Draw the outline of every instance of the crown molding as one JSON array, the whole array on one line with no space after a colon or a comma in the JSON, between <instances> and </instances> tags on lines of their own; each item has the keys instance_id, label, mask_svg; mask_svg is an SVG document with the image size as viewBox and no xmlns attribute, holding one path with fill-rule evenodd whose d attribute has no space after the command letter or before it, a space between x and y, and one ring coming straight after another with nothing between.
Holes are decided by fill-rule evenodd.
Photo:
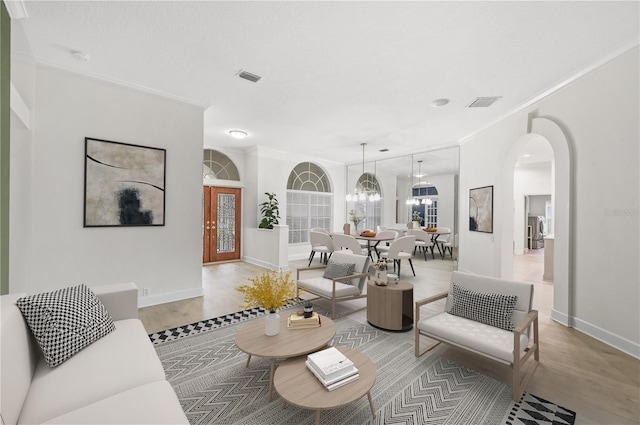
<instances>
[{"instance_id":1,"label":"crown molding","mask_svg":"<svg viewBox=\"0 0 640 425\"><path fill-rule=\"evenodd\" d=\"M9 15L11 19L24 19L28 18L28 14L26 9L26 5L24 0L4 0L4 3L7 9Z\"/></svg>"}]
</instances>

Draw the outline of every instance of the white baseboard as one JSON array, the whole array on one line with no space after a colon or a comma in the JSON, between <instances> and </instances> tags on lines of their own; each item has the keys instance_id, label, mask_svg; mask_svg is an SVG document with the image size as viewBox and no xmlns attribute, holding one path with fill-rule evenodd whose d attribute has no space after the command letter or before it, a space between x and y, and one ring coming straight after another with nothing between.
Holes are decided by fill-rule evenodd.
<instances>
[{"instance_id":1,"label":"white baseboard","mask_svg":"<svg viewBox=\"0 0 640 425\"><path fill-rule=\"evenodd\" d=\"M629 355L640 360L640 344L634 342L575 317L570 316L552 309L551 315L551 319L565 326L574 328L584 334L604 343Z\"/></svg>"},{"instance_id":2,"label":"white baseboard","mask_svg":"<svg viewBox=\"0 0 640 425\"><path fill-rule=\"evenodd\" d=\"M271 270L287 272L290 270L289 265L281 267L275 264L258 259L250 257L244 256L242 256L242 260L251 264L252 264L267 268Z\"/></svg>"},{"instance_id":3,"label":"white baseboard","mask_svg":"<svg viewBox=\"0 0 640 425\"><path fill-rule=\"evenodd\" d=\"M554 309L551 310L551 316L550 314L551 319L567 327L573 327L573 323L570 317L569 316Z\"/></svg>"},{"instance_id":4,"label":"white baseboard","mask_svg":"<svg viewBox=\"0 0 640 425\"><path fill-rule=\"evenodd\" d=\"M573 318L574 324L574 328L581 332L636 358L640 360L640 344L634 342L605 330L582 320L577 318Z\"/></svg>"},{"instance_id":5,"label":"white baseboard","mask_svg":"<svg viewBox=\"0 0 640 425\"><path fill-rule=\"evenodd\" d=\"M195 288L186 290L156 295L146 296L142 296L138 298L138 306L139 308L152 306L166 303L171 302L203 296L204 292L202 287L198 287L200 288Z\"/></svg>"}]
</instances>

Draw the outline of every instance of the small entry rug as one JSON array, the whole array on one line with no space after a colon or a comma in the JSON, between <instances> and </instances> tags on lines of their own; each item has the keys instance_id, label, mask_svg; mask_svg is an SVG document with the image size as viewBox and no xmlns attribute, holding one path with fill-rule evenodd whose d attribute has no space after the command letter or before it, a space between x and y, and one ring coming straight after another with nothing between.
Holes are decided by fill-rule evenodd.
<instances>
[{"instance_id":1,"label":"small entry rug","mask_svg":"<svg viewBox=\"0 0 640 425\"><path fill-rule=\"evenodd\" d=\"M444 358L428 352L417 359L414 355L412 333L393 333L383 331L348 317L335 320L337 331L332 344L357 349L370 357L376 366L377 374L376 381L371 391L376 417L372 418L370 408L366 397L347 406L320 412L321 423L334 425L385 424L493 424L500 425L575 424L575 413L546 400L526 393L518 404L511 399L511 387ZM270 365L268 359L252 357L249 369L245 367L247 356L235 347L234 338L239 328L247 322L267 313L262 309L257 308L152 334L150 336L165 370L167 378L173 387L191 424L247 425L252 424L314 424L314 412L291 405L285 406L275 390L272 402L267 401ZM279 314L290 314L287 309Z\"/></svg>"}]
</instances>

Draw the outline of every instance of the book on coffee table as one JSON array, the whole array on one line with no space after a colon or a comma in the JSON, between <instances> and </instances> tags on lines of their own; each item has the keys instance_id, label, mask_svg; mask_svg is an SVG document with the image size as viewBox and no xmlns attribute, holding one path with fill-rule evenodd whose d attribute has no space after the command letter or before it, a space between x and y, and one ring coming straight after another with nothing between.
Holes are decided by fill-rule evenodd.
<instances>
[{"instance_id":1,"label":"book on coffee table","mask_svg":"<svg viewBox=\"0 0 640 425\"><path fill-rule=\"evenodd\" d=\"M326 389L330 391L340 387L359 378L359 371L352 361L349 359L335 347L331 347L308 355L305 363L307 367L312 373L323 385Z\"/></svg>"},{"instance_id":2,"label":"book on coffee table","mask_svg":"<svg viewBox=\"0 0 640 425\"><path fill-rule=\"evenodd\" d=\"M288 319L287 323L287 327L291 329L302 329L315 328L321 326L320 316L315 312L313 312L312 316L308 318L301 316L296 313L291 314Z\"/></svg>"},{"instance_id":3,"label":"book on coffee table","mask_svg":"<svg viewBox=\"0 0 640 425\"><path fill-rule=\"evenodd\" d=\"M359 372L357 368L353 365L340 371L340 374L333 376L327 379L321 376L320 372L317 371L314 366L313 367L308 359L305 363L307 367L316 377L323 385L327 390L331 391L342 386L359 378Z\"/></svg>"}]
</instances>

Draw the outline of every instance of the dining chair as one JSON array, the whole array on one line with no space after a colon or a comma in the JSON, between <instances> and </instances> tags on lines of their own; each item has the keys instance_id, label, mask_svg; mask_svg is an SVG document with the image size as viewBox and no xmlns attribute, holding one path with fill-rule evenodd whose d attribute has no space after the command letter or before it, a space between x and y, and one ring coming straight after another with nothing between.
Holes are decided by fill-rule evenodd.
<instances>
[{"instance_id":1,"label":"dining chair","mask_svg":"<svg viewBox=\"0 0 640 425\"><path fill-rule=\"evenodd\" d=\"M325 230L327 229L321 228L312 228L311 231L321 232L322 233L329 234L329 231Z\"/></svg>"},{"instance_id":2,"label":"dining chair","mask_svg":"<svg viewBox=\"0 0 640 425\"><path fill-rule=\"evenodd\" d=\"M414 255L416 249L423 251L425 262L427 259L427 250L431 249L432 259L435 258L434 253L434 245L429 234L421 229L412 229L408 231L408 235L415 235Z\"/></svg>"},{"instance_id":3,"label":"dining chair","mask_svg":"<svg viewBox=\"0 0 640 425\"><path fill-rule=\"evenodd\" d=\"M408 260L414 276L415 276L415 271L411 259L415 245L415 241L416 237L413 235L400 237L393 241L389 247L389 250L380 254L383 258L394 260L394 272L397 263L397 274L400 278L401 268L401 260L406 259Z\"/></svg>"},{"instance_id":4,"label":"dining chair","mask_svg":"<svg viewBox=\"0 0 640 425\"><path fill-rule=\"evenodd\" d=\"M444 244L450 242L451 233L451 229L446 227L438 227L438 234L435 238L434 243L438 246L436 246L442 258L444 259Z\"/></svg>"},{"instance_id":5,"label":"dining chair","mask_svg":"<svg viewBox=\"0 0 640 425\"><path fill-rule=\"evenodd\" d=\"M397 239L399 235L397 231L393 230L383 230L379 232L378 231L377 236L381 238L394 238L388 241L380 242L375 246L373 247L379 259L382 252L388 252L390 243Z\"/></svg>"},{"instance_id":6,"label":"dining chair","mask_svg":"<svg viewBox=\"0 0 640 425\"><path fill-rule=\"evenodd\" d=\"M443 243L442 242L443 252L442 257L444 258L447 251L448 250L451 257L453 260L453 248L457 248L458 242L458 234L453 235L453 243L449 237L449 240Z\"/></svg>"},{"instance_id":7,"label":"dining chair","mask_svg":"<svg viewBox=\"0 0 640 425\"><path fill-rule=\"evenodd\" d=\"M332 237L333 242L333 246L334 252L342 250L343 248L351 251L352 253L362 255L363 253L363 248L355 237L350 235L342 234L334 234Z\"/></svg>"},{"instance_id":8,"label":"dining chair","mask_svg":"<svg viewBox=\"0 0 640 425\"><path fill-rule=\"evenodd\" d=\"M326 264L329 258L333 252L333 242L331 236L327 233L315 231L310 231L310 235L311 251L309 257L309 262L308 266L310 266L316 252L320 252L320 261Z\"/></svg>"}]
</instances>

